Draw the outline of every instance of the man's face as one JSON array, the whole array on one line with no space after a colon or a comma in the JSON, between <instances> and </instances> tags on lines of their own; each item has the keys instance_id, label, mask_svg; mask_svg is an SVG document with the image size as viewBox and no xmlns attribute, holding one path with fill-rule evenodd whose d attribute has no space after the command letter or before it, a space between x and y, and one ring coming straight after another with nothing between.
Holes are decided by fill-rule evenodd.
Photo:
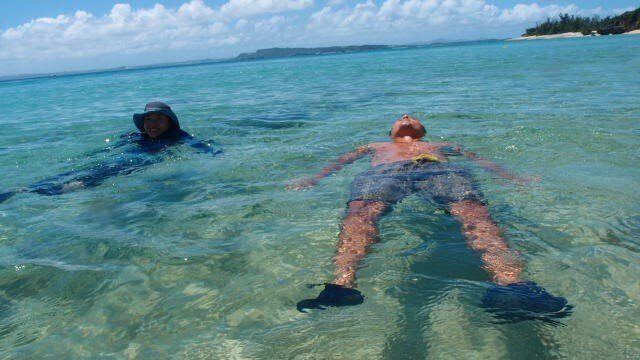
<instances>
[{"instance_id":1,"label":"man's face","mask_svg":"<svg viewBox=\"0 0 640 360\"><path fill-rule=\"evenodd\" d=\"M405 114L393 124L391 131L391 138L399 138L410 137L415 139L419 139L425 136L425 129L420 121L406 114Z\"/></svg>"},{"instance_id":2,"label":"man's face","mask_svg":"<svg viewBox=\"0 0 640 360\"><path fill-rule=\"evenodd\" d=\"M171 125L171 120L168 116L161 114L156 114L152 113L144 117L144 124L143 124L145 132L148 136L152 138L156 138L160 136L170 129Z\"/></svg>"}]
</instances>

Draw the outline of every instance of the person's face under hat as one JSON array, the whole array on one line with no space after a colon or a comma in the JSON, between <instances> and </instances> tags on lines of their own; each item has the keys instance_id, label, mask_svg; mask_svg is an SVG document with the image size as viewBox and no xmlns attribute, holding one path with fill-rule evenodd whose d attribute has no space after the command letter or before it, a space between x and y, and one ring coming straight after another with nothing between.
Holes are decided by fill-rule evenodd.
<instances>
[{"instance_id":1,"label":"person's face under hat","mask_svg":"<svg viewBox=\"0 0 640 360\"><path fill-rule=\"evenodd\" d=\"M161 136L168 131L171 127L171 120L168 116L161 114L156 113L152 113L145 116L143 126L146 134L151 138L157 138Z\"/></svg>"}]
</instances>

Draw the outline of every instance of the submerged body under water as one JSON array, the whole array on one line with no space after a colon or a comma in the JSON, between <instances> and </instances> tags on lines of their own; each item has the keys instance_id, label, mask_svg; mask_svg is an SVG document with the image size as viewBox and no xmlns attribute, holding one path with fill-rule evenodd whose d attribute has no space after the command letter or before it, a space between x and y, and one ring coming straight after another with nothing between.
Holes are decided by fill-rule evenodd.
<instances>
[{"instance_id":1,"label":"submerged body under water","mask_svg":"<svg viewBox=\"0 0 640 360\"><path fill-rule=\"evenodd\" d=\"M211 141L205 142L195 139L185 131L177 130L176 135L168 138L156 139L149 138L139 133L133 133L122 135L119 142L102 150L90 152L84 155L91 163L76 169L58 174L36 182L28 186L0 194L0 202L4 201L19 193L35 193L48 196L59 195L80 189L98 186L113 177L131 174L151 165L158 163L171 154L171 147L186 144L199 152L217 155L223 151L212 146ZM103 155L98 161L94 158ZM110 152L118 151L114 154Z\"/></svg>"},{"instance_id":2,"label":"submerged body under water","mask_svg":"<svg viewBox=\"0 0 640 360\"><path fill-rule=\"evenodd\" d=\"M470 45L109 73L0 83L0 104L4 110L0 140L0 192L15 189L67 172L57 183L83 176L101 163L115 171L93 186L53 196L21 192L0 204L0 355L11 358L112 356L138 358L168 357L211 358L331 358L349 354L353 358L448 358L452 357L539 358L636 358L640 351L637 339L640 213L637 127L640 99L635 91L640 73L640 37L623 36L516 43L496 42ZM366 161L358 162L306 192L285 191L290 180L316 172L342 154L364 144L385 139L392 120L406 112L424 120L428 140L457 142L519 175L541 176L541 181L526 187L509 185L460 158L451 163L469 170L508 242L526 261L525 277L576 306L560 327L539 321L500 323L481 306L491 285L478 256L469 249L457 223L449 215L415 195L404 197L380 223L380 236L358 273L358 289L367 296L361 305L298 313L295 302L312 295L306 284L330 281L339 226L354 178L368 168ZM214 157L195 154L189 146L174 146L155 154L101 153L106 138L112 144L123 129L131 128L131 113L150 99L164 99L179 114L183 126L198 139L210 139L225 153ZM46 106L33 109L34 98Z\"/></svg>"}]
</instances>

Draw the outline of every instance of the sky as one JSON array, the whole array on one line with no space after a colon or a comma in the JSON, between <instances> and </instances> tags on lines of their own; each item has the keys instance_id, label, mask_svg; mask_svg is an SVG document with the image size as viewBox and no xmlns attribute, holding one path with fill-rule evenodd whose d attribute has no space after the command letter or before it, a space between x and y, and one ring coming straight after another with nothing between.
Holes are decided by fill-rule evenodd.
<instances>
[{"instance_id":1,"label":"sky","mask_svg":"<svg viewBox=\"0 0 640 360\"><path fill-rule=\"evenodd\" d=\"M77 0L58 1L38 0L0 1L0 76L9 75L84 70L211 58L224 58L266 47L310 47L336 45L424 43L435 40L464 40L513 37L522 34L526 28L560 13L606 16L639 7L640 0L586 0L582 1L540 0L536 1L516 0L497 1L493 0L141 0L137 1Z\"/></svg>"}]
</instances>

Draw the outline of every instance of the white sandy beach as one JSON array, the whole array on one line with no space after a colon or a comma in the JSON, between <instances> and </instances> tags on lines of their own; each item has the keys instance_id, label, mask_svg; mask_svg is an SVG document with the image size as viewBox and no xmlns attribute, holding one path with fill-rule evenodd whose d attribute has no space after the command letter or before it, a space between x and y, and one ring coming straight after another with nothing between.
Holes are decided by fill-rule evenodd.
<instances>
[{"instance_id":1,"label":"white sandy beach","mask_svg":"<svg viewBox=\"0 0 640 360\"><path fill-rule=\"evenodd\" d=\"M554 34L550 35L528 36L523 36L515 38L509 39L507 40L512 41L531 40L542 39L568 38L581 37L586 36L579 32L566 32L568 33Z\"/></svg>"},{"instance_id":2,"label":"white sandy beach","mask_svg":"<svg viewBox=\"0 0 640 360\"><path fill-rule=\"evenodd\" d=\"M590 36L602 36L600 35L584 35L580 32L567 32L565 33L548 35L528 36L521 36L516 38L508 39L507 41L535 40L540 39L549 39L566 38L570 38ZM635 30L631 31L621 34L623 35L630 34L640 34L640 29Z\"/></svg>"}]
</instances>

